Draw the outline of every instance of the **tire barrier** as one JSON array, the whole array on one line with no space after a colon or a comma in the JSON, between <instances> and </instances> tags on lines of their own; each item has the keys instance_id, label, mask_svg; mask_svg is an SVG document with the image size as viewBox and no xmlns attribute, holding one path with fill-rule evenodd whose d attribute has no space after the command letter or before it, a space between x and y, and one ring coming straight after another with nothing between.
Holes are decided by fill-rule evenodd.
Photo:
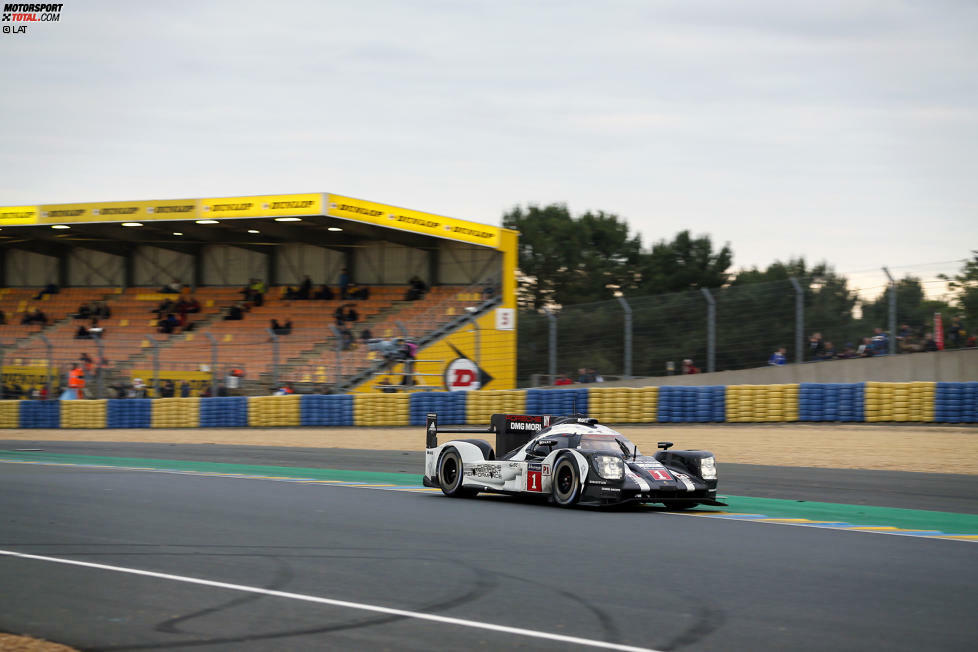
<instances>
[{"instance_id":1,"label":"tire barrier","mask_svg":"<svg viewBox=\"0 0 978 652\"><path fill-rule=\"evenodd\" d=\"M301 396L293 394L291 395L250 397L247 402L248 416L248 426L266 427L301 426L300 404Z\"/></svg>"},{"instance_id":2,"label":"tire barrier","mask_svg":"<svg viewBox=\"0 0 978 652\"><path fill-rule=\"evenodd\" d=\"M300 403L301 426L354 426L354 407L353 395L302 395Z\"/></svg>"},{"instance_id":3,"label":"tire barrier","mask_svg":"<svg viewBox=\"0 0 978 652\"><path fill-rule=\"evenodd\" d=\"M938 382L936 386L934 408L934 421L944 423L978 423L978 382L955 383L945 382Z\"/></svg>"},{"instance_id":4,"label":"tire barrier","mask_svg":"<svg viewBox=\"0 0 978 652\"><path fill-rule=\"evenodd\" d=\"M588 400L589 414L606 423L641 423L653 422L657 420L657 409L659 388L654 386L639 388L590 388Z\"/></svg>"},{"instance_id":5,"label":"tire barrier","mask_svg":"<svg viewBox=\"0 0 978 652\"><path fill-rule=\"evenodd\" d=\"M799 420L799 384L777 384L775 385L733 385L726 388L727 403L726 412L726 421L733 422L791 422Z\"/></svg>"},{"instance_id":6,"label":"tire barrier","mask_svg":"<svg viewBox=\"0 0 978 652\"><path fill-rule=\"evenodd\" d=\"M409 411L410 425L425 425L427 414L433 412L439 414L439 422L446 424L466 424L466 392L459 392L428 392L414 395L410 401Z\"/></svg>"},{"instance_id":7,"label":"tire barrier","mask_svg":"<svg viewBox=\"0 0 978 652\"><path fill-rule=\"evenodd\" d=\"M911 422L978 423L978 382L868 382L864 383L811 383L774 385L610 387L417 393L194 398L25 401L0 401L0 428L125 428L379 426L423 426L426 413L437 412L444 424L487 425L493 413L570 414L576 412L593 416L606 423L805 422Z\"/></svg>"},{"instance_id":8,"label":"tire barrier","mask_svg":"<svg viewBox=\"0 0 978 652\"><path fill-rule=\"evenodd\" d=\"M830 421L849 422L864 422L865 406L865 383L802 383L800 386L798 407L799 421L814 422Z\"/></svg>"},{"instance_id":9,"label":"tire barrier","mask_svg":"<svg viewBox=\"0 0 978 652\"><path fill-rule=\"evenodd\" d=\"M658 395L657 422L721 422L725 420L726 390L724 386L664 386L659 389Z\"/></svg>"}]
</instances>

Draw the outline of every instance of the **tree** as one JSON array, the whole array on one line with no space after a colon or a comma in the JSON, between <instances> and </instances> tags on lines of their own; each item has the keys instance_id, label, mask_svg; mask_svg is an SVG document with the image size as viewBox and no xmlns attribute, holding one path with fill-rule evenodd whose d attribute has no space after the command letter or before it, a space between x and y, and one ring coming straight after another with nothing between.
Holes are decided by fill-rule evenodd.
<instances>
[{"instance_id":1,"label":"tree","mask_svg":"<svg viewBox=\"0 0 978 652\"><path fill-rule=\"evenodd\" d=\"M909 275L896 282L897 311L896 318L898 331L903 324L908 325L914 333L922 334L932 327L932 319L935 312L947 312L948 306L944 301L926 299L921 279ZM867 331L877 327L889 330L889 289L875 300L862 304L863 320Z\"/></svg>"},{"instance_id":2,"label":"tree","mask_svg":"<svg viewBox=\"0 0 978 652\"><path fill-rule=\"evenodd\" d=\"M588 212L575 219L564 204L552 204L542 208L531 205L525 211L518 206L503 216L503 225L520 231L518 266L521 274L520 303L526 309L537 310L551 302L562 305L596 301L611 298L616 288L634 285L634 271L641 253L640 236L629 236L629 226L612 213Z\"/></svg>"},{"instance_id":3,"label":"tree","mask_svg":"<svg viewBox=\"0 0 978 652\"><path fill-rule=\"evenodd\" d=\"M687 229L676 235L672 241L660 240L653 245L651 251L641 257L637 291L642 294L654 294L704 288L720 287L727 282L729 276L727 272L732 262L733 254L728 243L715 253L709 235L704 235L694 238Z\"/></svg>"},{"instance_id":4,"label":"tree","mask_svg":"<svg viewBox=\"0 0 978 652\"><path fill-rule=\"evenodd\" d=\"M948 282L947 285L949 290L955 293L953 306L963 312L966 323L970 325L969 331L978 330L978 250L972 252L971 260L965 260L960 272L951 278L943 274L939 276Z\"/></svg>"}]
</instances>

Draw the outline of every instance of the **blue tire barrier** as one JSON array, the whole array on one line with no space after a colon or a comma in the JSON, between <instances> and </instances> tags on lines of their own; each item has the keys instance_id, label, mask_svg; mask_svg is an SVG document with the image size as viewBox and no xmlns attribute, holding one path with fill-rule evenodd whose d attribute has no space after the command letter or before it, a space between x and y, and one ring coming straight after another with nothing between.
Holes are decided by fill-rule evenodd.
<instances>
[{"instance_id":1,"label":"blue tire barrier","mask_svg":"<svg viewBox=\"0 0 978 652\"><path fill-rule=\"evenodd\" d=\"M426 415L433 412L438 414L439 423L450 424L466 424L467 392L461 390L456 392L427 392L415 393L410 396L409 411L410 425L426 425Z\"/></svg>"},{"instance_id":2,"label":"blue tire barrier","mask_svg":"<svg viewBox=\"0 0 978 652\"><path fill-rule=\"evenodd\" d=\"M354 395L338 395L302 395L300 401L300 418L302 426L354 426Z\"/></svg>"},{"instance_id":3,"label":"blue tire barrier","mask_svg":"<svg viewBox=\"0 0 978 652\"><path fill-rule=\"evenodd\" d=\"M107 406L106 424L108 428L151 428L152 407L153 399L108 399Z\"/></svg>"}]
</instances>

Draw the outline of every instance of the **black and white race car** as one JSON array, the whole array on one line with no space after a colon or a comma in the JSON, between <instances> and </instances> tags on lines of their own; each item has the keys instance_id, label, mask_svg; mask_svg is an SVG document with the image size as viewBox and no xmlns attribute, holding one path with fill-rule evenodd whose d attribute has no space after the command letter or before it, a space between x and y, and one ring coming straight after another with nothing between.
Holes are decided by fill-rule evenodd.
<instances>
[{"instance_id":1,"label":"black and white race car","mask_svg":"<svg viewBox=\"0 0 978 652\"><path fill-rule=\"evenodd\" d=\"M449 497L472 496L484 492L546 497L559 506L587 505L606 506L633 503L661 503L671 510L687 509L700 504L725 505L717 500L717 471L713 453L697 450L669 450L672 442L658 442L659 451L652 456L642 455L634 444L623 435L591 418L582 416L522 415L494 414L489 428L438 428L437 414L428 414L424 485L438 487ZM460 439L438 444L437 435L441 433L495 433L498 449L506 452L497 458L490 444L482 439Z\"/></svg>"}]
</instances>

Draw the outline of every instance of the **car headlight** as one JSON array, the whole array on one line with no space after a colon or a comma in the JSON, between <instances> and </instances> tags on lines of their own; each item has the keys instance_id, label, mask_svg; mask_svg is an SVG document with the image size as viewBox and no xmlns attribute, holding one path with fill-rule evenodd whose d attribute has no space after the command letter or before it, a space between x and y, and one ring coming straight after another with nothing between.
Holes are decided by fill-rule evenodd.
<instances>
[{"instance_id":1,"label":"car headlight","mask_svg":"<svg viewBox=\"0 0 978 652\"><path fill-rule=\"evenodd\" d=\"M717 474L715 462L715 457L705 457L700 459L700 474L703 479L708 480L717 479Z\"/></svg>"},{"instance_id":2,"label":"car headlight","mask_svg":"<svg viewBox=\"0 0 978 652\"><path fill-rule=\"evenodd\" d=\"M624 465L621 459L613 456L600 455L594 457L593 461L596 471L602 478L610 480L618 480L622 478Z\"/></svg>"}]
</instances>

